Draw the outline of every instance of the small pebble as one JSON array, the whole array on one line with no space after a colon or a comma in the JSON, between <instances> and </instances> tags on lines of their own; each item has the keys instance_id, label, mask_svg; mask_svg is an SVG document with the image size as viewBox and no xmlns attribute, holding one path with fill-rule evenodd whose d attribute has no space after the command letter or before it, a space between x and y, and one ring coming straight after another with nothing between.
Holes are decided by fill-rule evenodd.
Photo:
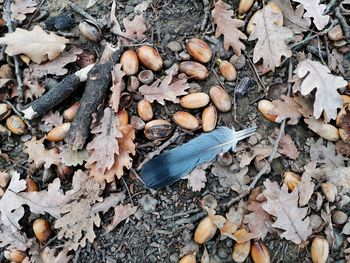
<instances>
[{"instance_id":1,"label":"small pebble","mask_svg":"<svg viewBox=\"0 0 350 263\"><path fill-rule=\"evenodd\" d=\"M134 11L134 7L129 5L126 5L124 10L126 10L124 11L128 14L133 12Z\"/></svg>"},{"instance_id":2,"label":"small pebble","mask_svg":"<svg viewBox=\"0 0 350 263\"><path fill-rule=\"evenodd\" d=\"M190 83L189 86L190 84L190 88L188 90L189 93L193 93L200 92L202 91L202 87L197 83L193 82L195 83Z\"/></svg>"},{"instance_id":3,"label":"small pebble","mask_svg":"<svg viewBox=\"0 0 350 263\"><path fill-rule=\"evenodd\" d=\"M230 59L230 63L233 64L236 70L239 70L245 67L246 63L246 60L244 55L236 56L238 55L233 55Z\"/></svg>"},{"instance_id":4,"label":"small pebble","mask_svg":"<svg viewBox=\"0 0 350 263\"><path fill-rule=\"evenodd\" d=\"M219 258L220 257L224 259L227 258L228 254L225 248L219 248L218 251Z\"/></svg>"},{"instance_id":5,"label":"small pebble","mask_svg":"<svg viewBox=\"0 0 350 263\"><path fill-rule=\"evenodd\" d=\"M141 207L145 212L150 213L155 211L156 206L158 202L156 199L151 196L147 194L148 195L144 195L138 202Z\"/></svg>"},{"instance_id":6,"label":"small pebble","mask_svg":"<svg viewBox=\"0 0 350 263\"><path fill-rule=\"evenodd\" d=\"M176 41L171 41L167 44L167 48L173 52L180 52L182 49L182 47L180 43Z\"/></svg>"},{"instance_id":7,"label":"small pebble","mask_svg":"<svg viewBox=\"0 0 350 263\"><path fill-rule=\"evenodd\" d=\"M173 62L169 60L164 60L164 67L167 68L171 67L173 64Z\"/></svg>"},{"instance_id":8,"label":"small pebble","mask_svg":"<svg viewBox=\"0 0 350 263\"><path fill-rule=\"evenodd\" d=\"M182 60L189 60L190 59L190 55L187 53L183 51L180 53L179 54L179 59Z\"/></svg>"},{"instance_id":9,"label":"small pebble","mask_svg":"<svg viewBox=\"0 0 350 263\"><path fill-rule=\"evenodd\" d=\"M148 257L149 262L153 262L151 263L155 262L153 263L157 262L157 257L154 255L152 254L148 256Z\"/></svg>"}]
</instances>

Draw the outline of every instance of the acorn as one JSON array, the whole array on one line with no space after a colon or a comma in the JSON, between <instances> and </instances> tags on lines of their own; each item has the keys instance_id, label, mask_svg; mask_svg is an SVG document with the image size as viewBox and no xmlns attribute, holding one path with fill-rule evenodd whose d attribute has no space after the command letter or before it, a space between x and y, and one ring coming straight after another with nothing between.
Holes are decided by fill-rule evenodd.
<instances>
[{"instance_id":1,"label":"acorn","mask_svg":"<svg viewBox=\"0 0 350 263\"><path fill-rule=\"evenodd\" d=\"M150 84L154 79L154 75L152 71L150 70L143 70L138 74L138 78L141 83L149 85L147 84Z\"/></svg>"},{"instance_id":2,"label":"acorn","mask_svg":"<svg viewBox=\"0 0 350 263\"><path fill-rule=\"evenodd\" d=\"M298 174L297 174L291 171L286 171L283 175L284 179L284 183L287 185L289 191L293 191L296 187L297 189L299 182L300 184L301 178Z\"/></svg>"},{"instance_id":3,"label":"acorn","mask_svg":"<svg viewBox=\"0 0 350 263\"><path fill-rule=\"evenodd\" d=\"M71 123L67 122L69 123L64 123L60 125L57 126L50 131L47 135L47 140L52 142L56 142L63 141L70 128L71 124Z\"/></svg>"},{"instance_id":4,"label":"acorn","mask_svg":"<svg viewBox=\"0 0 350 263\"><path fill-rule=\"evenodd\" d=\"M5 250L4 253L4 257L8 260L12 262L21 263L26 257L26 256L25 252L19 250L13 249L11 250Z\"/></svg>"},{"instance_id":5,"label":"acorn","mask_svg":"<svg viewBox=\"0 0 350 263\"><path fill-rule=\"evenodd\" d=\"M350 140L350 104L346 104L341 110L338 114L336 120L336 125L339 129L339 135L342 140L346 142L349 142Z\"/></svg>"},{"instance_id":6,"label":"acorn","mask_svg":"<svg viewBox=\"0 0 350 263\"><path fill-rule=\"evenodd\" d=\"M191 253L189 254L188 254L184 256L180 259L179 263L196 263L196 253Z\"/></svg>"},{"instance_id":7,"label":"acorn","mask_svg":"<svg viewBox=\"0 0 350 263\"><path fill-rule=\"evenodd\" d=\"M182 111L178 111L173 114L173 119L176 124L181 127L188 130L193 130L198 128L199 126L199 122L196 117L191 114L187 112Z\"/></svg>"},{"instance_id":8,"label":"acorn","mask_svg":"<svg viewBox=\"0 0 350 263\"><path fill-rule=\"evenodd\" d=\"M205 106L209 103L210 98L208 94L202 92L199 92L195 93L189 94L181 98L180 103L181 106L188 109L196 109L201 108Z\"/></svg>"},{"instance_id":9,"label":"acorn","mask_svg":"<svg viewBox=\"0 0 350 263\"><path fill-rule=\"evenodd\" d=\"M345 107L345 105L350 103L350 96L348 95L341 95L343 100L343 104Z\"/></svg>"},{"instance_id":10,"label":"acorn","mask_svg":"<svg viewBox=\"0 0 350 263\"><path fill-rule=\"evenodd\" d=\"M204 41L200 39L196 38L191 38L193 39L188 40L186 44L186 47L189 54L193 59L197 61L202 63L206 63L210 61L212 56L212 52L210 46Z\"/></svg>"},{"instance_id":11,"label":"acorn","mask_svg":"<svg viewBox=\"0 0 350 263\"><path fill-rule=\"evenodd\" d=\"M308 128L310 129L321 137L327 140L332 141L338 141L340 137L339 131L338 128L337 128L331 124L322 122L323 121L318 122L318 121L313 119L309 119L305 118L304 121L304 122L308 124Z\"/></svg>"},{"instance_id":12,"label":"acorn","mask_svg":"<svg viewBox=\"0 0 350 263\"><path fill-rule=\"evenodd\" d=\"M199 244L203 244L207 242L212 238L213 238L217 230L217 227L213 222L210 216L207 216L200 222L196 229L194 236L194 241L198 243Z\"/></svg>"},{"instance_id":13,"label":"acorn","mask_svg":"<svg viewBox=\"0 0 350 263\"><path fill-rule=\"evenodd\" d=\"M151 103L148 100L144 99L140 101L139 101L137 105L137 108L138 114L143 121L150 121L153 117L153 111Z\"/></svg>"},{"instance_id":14,"label":"acorn","mask_svg":"<svg viewBox=\"0 0 350 263\"><path fill-rule=\"evenodd\" d=\"M146 68L156 72L161 70L163 66L163 60L158 52L153 48L149 46L141 46L141 47L137 49L137 54L140 61Z\"/></svg>"},{"instance_id":15,"label":"acorn","mask_svg":"<svg viewBox=\"0 0 350 263\"><path fill-rule=\"evenodd\" d=\"M4 120L5 119L10 115L11 111L11 110L10 106L5 103L0 103L0 121Z\"/></svg>"},{"instance_id":16,"label":"acorn","mask_svg":"<svg viewBox=\"0 0 350 263\"><path fill-rule=\"evenodd\" d=\"M29 176L26 180L26 191L29 192L35 192L39 191L39 188L37 183L30 177Z\"/></svg>"},{"instance_id":17,"label":"acorn","mask_svg":"<svg viewBox=\"0 0 350 263\"><path fill-rule=\"evenodd\" d=\"M215 129L217 122L217 111L215 107L216 106L210 105L203 110L202 117L202 125L203 131L208 132L209 132Z\"/></svg>"},{"instance_id":18,"label":"acorn","mask_svg":"<svg viewBox=\"0 0 350 263\"><path fill-rule=\"evenodd\" d=\"M325 182L327 183L322 183L321 186L322 191L325 197L328 202L334 202L338 193L337 189L335 185L329 182Z\"/></svg>"},{"instance_id":19,"label":"acorn","mask_svg":"<svg viewBox=\"0 0 350 263\"><path fill-rule=\"evenodd\" d=\"M80 102L76 102L63 112L63 116L66 120L70 122L74 120L76 116L78 110L80 106Z\"/></svg>"},{"instance_id":20,"label":"acorn","mask_svg":"<svg viewBox=\"0 0 350 263\"><path fill-rule=\"evenodd\" d=\"M235 262L240 263L245 261L249 255L251 248L251 242L250 240L243 243L238 243L236 242L233 249L232 257Z\"/></svg>"},{"instance_id":21,"label":"acorn","mask_svg":"<svg viewBox=\"0 0 350 263\"><path fill-rule=\"evenodd\" d=\"M333 212L332 217L332 222L335 224L340 225L344 224L347 220L348 218L347 214L342 211L338 210L337 210Z\"/></svg>"},{"instance_id":22,"label":"acorn","mask_svg":"<svg viewBox=\"0 0 350 263\"><path fill-rule=\"evenodd\" d=\"M144 133L146 138L150 140L163 140L168 138L173 132L173 127L169 122L164 120L159 119L157 120L153 120L147 123L146 124L144 128Z\"/></svg>"},{"instance_id":23,"label":"acorn","mask_svg":"<svg viewBox=\"0 0 350 263\"><path fill-rule=\"evenodd\" d=\"M255 1L253 0L240 0L238 7L238 13L239 15L243 15L249 11L253 5Z\"/></svg>"},{"instance_id":24,"label":"acorn","mask_svg":"<svg viewBox=\"0 0 350 263\"><path fill-rule=\"evenodd\" d=\"M237 72L234 66L229 62L225 60L222 60L218 59L217 61L219 65L219 69L222 76L228 81L232 81L236 80L237 76Z\"/></svg>"},{"instance_id":25,"label":"acorn","mask_svg":"<svg viewBox=\"0 0 350 263\"><path fill-rule=\"evenodd\" d=\"M215 85L210 88L209 93L211 99L218 110L222 112L226 112L230 110L231 108L231 100L230 96L227 91L220 86L219 85Z\"/></svg>"},{"instance_id":26,"label":"acorn","mask_svg":"<svg viewBox=\"0 0 350 263\"><path fill-rule=\"evenodd\" d=\"M119 112L117 114L120 124L120 126L123 126L128 124L129 122L128 112L123 109L121 110L119 110Z\"/></svg>"},{"instance_id":27,"label":"acorn","mask_svg":"<svg viewBox=\"0 0 350 263\"><path fill-rule=\"evenodd\" d=\"M129 76L134 75L138 72L139 68L139 62L138 57L135 51L131 50L126 50L122 55L120 59L120 63L122 64L122 70Z\"/></svg>"},{"instance_id":28,"label":"acorn","mask_svg":"<svg viewBox=\"0 0 350 263\"><path fill-rule=\"evenodd\" d=\"M21 135L25 133L26 129L26 125L20 117L16 115L12 115L6 119L6 125L9 130L13 133L17 135Z\"/></svg>"},{"instance_id":29,"label":"acorn","mask_svg":"<svg viewBox=\"0 0 350 263\"><path fill-rule=\"evenodd\" d=\"M260 10L256 11L250 19L246 28L246 32L249 36L252 33L255 27L255 24L253 24L253 20L256 15L262 12L261 8ZM274 3L273 2L269 2L265 7L266 8L267 6L271 7L274 12L282 15L282 10ZM279 26L277 27L282 27L283 25L283 16L280 17L282 18L277 21L275 21L275 25Z\"/></svg>"},{"instance_id":30,"label":"acorn","mask_svg":"<svg viewBox=\"0 0 350 263\"><path fill-rule=\"evenodd\" d=\"M263 242L259 240L260 241L254 241L251 247L251 255L254 263L270 263L270 255L267 247L266 246Z\"/></svg>"},{"instance_id":31,"label":"acorn","mask_svg":"<svg viewBox=\"0 0 350 263\"><path fill-rule=\"evenodd\" d=\"M100 27L94 22L90 20L85 19L80 22L78 27L83 36L87 39L91 41L96 42L101 39L102 35Z\"/></svg>"},{"instance_id":32,"label":"acorn","mask_svg":"<svg viewBox=\"0 0 350 263\"><path fill-rule=\"evenodd\" d=\"M203 80L207 78L209 74L207 68L203 65L197 62L191 61L185 61L179 64L179 71L186 74L189 77L195 80Z\"/></svg>"},{"instance_id":33,"label":"acorn","mask_svg":"<svg viewBox=\"0 0 350 263\"><path fill-rule=\"evenodd\" d=\"M264 118L272 122L276 122L275 121L277 117L277 116L274 115L270 113L271 111L275 109L276 106L270 101L268 100L260 100L258 103L258 108L259 112L263 115Z\"/></svg>"},{"instance_id":34,"label":"acorn","mask_svg":"<svg viewBox=\"0 0 350 263\"><path fill-rule=\"evenodd\" d=\"M41 219L36 219L33 224L33 230L35 235L39 241L44 242L48 241L51 235L52 230L50 225L48 221L45 219L39 218Z\"/></svg>"},{"instance_id":35,"label":"acorn","mask_svg":"<svg viewBox=\"0 0 350 263\"><path fill-rule=\"evenodd\" d=\"M72 178L74 171L70 166L65 166L67 165L59 164L61 165L57 165L56 170L57 175L62 182L66 182L70 180Z\"/></svg>"},{"instance_id":36,"label":"acorn","mask_svg":"<svg viewBox=\"0 0 350 263\"><path fill-rule=\"evenodd\" d=\"M327 262L327 260L329 253L329 244L327 240L323 237L322 236L318 236L314 238L311 245L311 258L313 263L323 263Z\"/></svg>"},{"instance_id":37,"label":"acorn","mask_svg":"<svg viewBox=\"0 0 350 263\"><path fill-rule=\"evenodd\" d=\"M145 125L145 122L139 117L134 115L132 116L131 116L130 120L130 124L134 129L138 131L144 129Z\"/></svg>"}]
</instances>

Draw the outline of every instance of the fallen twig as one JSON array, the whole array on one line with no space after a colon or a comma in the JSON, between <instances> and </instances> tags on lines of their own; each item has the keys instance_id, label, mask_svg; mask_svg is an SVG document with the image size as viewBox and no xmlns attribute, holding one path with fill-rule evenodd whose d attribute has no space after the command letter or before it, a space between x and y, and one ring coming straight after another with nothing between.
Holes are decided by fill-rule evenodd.
<instances>
[{"instance_id":1,"label":"fallen twig","mask_svg":"<svg viewBox=\"0 0 350 263\"><path fill-rule=\"evenodd\" d=\"M208 21L208 19L210 15L210 4L208 0L202 0L204 8L203 10L204 14L203 13L203 18L200 29L202 31L204 30L206 25Z\"/></svg>"},{"instance_id":2,"label":"fallen twig","mask_svg":"<svg viewBox=\"0 0 350 263\"><path fill-rule=\"evenodd\" d=\"M340 12L340 8L338 6L335 10L335 15L338 19L340 23L344 33L345 38L346 36L346 40L349 44L350 38L350 27L347 22L346 20Z\"/></svg>"}]
</instances>

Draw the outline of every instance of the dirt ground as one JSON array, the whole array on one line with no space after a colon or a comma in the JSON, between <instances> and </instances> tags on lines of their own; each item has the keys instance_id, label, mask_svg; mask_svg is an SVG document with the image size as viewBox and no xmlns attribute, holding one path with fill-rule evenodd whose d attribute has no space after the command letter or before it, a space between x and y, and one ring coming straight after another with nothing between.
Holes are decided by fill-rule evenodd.
<instances>
[{"instance_id":1,"label":"dirt ground","mask_svg":"<svg viewBox=\"0 0 350 263\"><path fill-rule=\"evenodd\" d=\"M193 192L188 188L185 180L158 191L150 191L146 189L139 183L125 176L126 185L135 184L134 193L130 195L126 192L124 183L120 181L116 184L117 190L125 191L129 203L139 205L140 209L130 218L121 224L113 231L106 234L105 227L112 221L112 214L105 214L102 218L102 227L96 230L97 238L93 244L88 244L76 253L75 262L87 263L92 262L159 262L174 263L189 250L194 247L193 238L194 229L205 215L200 205L201 199L206 195L210 194L217 200L219 205L218 214L224 214L228 211L223 205L236 195L233 191L220 185L217 177L209 173L206 187L200 192ZM194 0L154 0L145 13L145 17L152 28L148 33L150 43L157 47L168 66L177 61L177 55L166 47L170 41L176 41L183 46L187 38L202 36L210 43L215 55L227 60L232 56L232 52L226 52L220 43L213 36L213 26L210 21L203 32L200 28L204 17L204 1ZM257 84L251 67L247 64L238 72L239 76L237 82L246 76L251 78L254 82L247 95L235 98L235 104L231 111L220 115L218 124L238 129L250 126L257 126L260 134L264 137L269 137L278 125L264 120L257 111L257 101L265 96L265 92ZM275 235L268 235L264 242L270 250L272 262L310 262L309 251L282 239ZM231 254L234 241L228 238L224 239L218 234L207 243L206 247L210 254L212 263L232 262ZM76 25L82 18L67 7L68 1L46 0L42 7L54 16L67 12L73 15ZM303 149L306 139L312 136L312 132L301 124L296 127L287 127L286 132L292 136L298 148ZM106 21L108 25L111 4L110 0L100 0L88 11L92 16ZM142 0L118 0L117 10L119 22L125 17L133 16L133 8ZM5 152L11 152L10 156L20 161L24 158L16 146L19 142L10 139L6 141L2 140L1 149ZM272 163L272 170L268 177L280 180L280 173L291 165L287 159L279 158ZM268 74L262 77L266 83L273 84L276 78L285 79L287 72L287 65L277 70L274 76ZM76 43L83 47L92 49L97 55L101 51L102 45L89 43L81 37L76 39ZM159 107L154 110L156 115L160 116L169 115L179 109L179 106L168 105L165 112L164 107ZM206 81L198 81L203 91L207 92L210 86L219 82L212 72ZM145 147L137 149L137 156L134 162L138 163L153 148ZM285 89L272 89L268 93L267 98L274 99L285 93ZM201 131L180 136L175 144L180 144L196 135ZM136 136L136 142L140 145L146 144L141 130ZM343 262L337 260L340 247L335 247L331 255L335 262ZM235 83L225 86L229 93L233 97ZM117 38L106 32L105 38L109 41L115 42ZM306 162L302 156L295 165L302 167ZM82 6L86 6L88 0L75 1ZM203 247L199 247L199 255L203 254ZM70 32L77 33L77 25ZM132 106L129 111L135 113L136 109ZM1 158L0 166L6 165ZM252 49L247 46L248 55ZM208 65L209 69L214 65Z\"/></svg>"}]
</instances>

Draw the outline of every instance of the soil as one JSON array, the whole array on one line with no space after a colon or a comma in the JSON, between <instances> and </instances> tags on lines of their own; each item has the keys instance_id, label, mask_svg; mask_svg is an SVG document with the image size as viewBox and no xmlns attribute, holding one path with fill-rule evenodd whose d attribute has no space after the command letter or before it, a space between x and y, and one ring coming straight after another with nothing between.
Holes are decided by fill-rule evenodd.
<instances>
[{"instance_id":1,"label":"soil","mask_svg":"<svg viewBox=\"0 0 350 263\"><path fill-rule=\"evenodd\" d=\"M203 197L209 194L215 197L219 205L218 214L225 214L228 210L222 205L237 195L231 190L221 186L217 178L209 172L206 187L200 192L193 192L188 188L185 180L164 189L156 191L150 191L146 189L137 181L132 180L129 176L124 176L124 182L120 180L116 184L116 189L126 192L126 202L141 206L137 213L128 219L111 232L107 234L105 228L112 220L112 212L105 214L102 218L102 227L96 230L97 238L93 244L88 243L85 248L78 250L75 257L76 262L86 263L91 262L178 262L180 257L192 249L198 250L198 260L203 252L203 246L197 247L193 242L193 234L196 226L205 215L200 204ZM177 61L179 54L171 51L166 46L171 41L177 41L184 47L186 38L204 36L210 42L215 55L223 59L229 59L233 54L224 50L221 43L215 40L210 21L204 32L199 29L204 18L204 1L192 0L154 0L144 15L151 27L148 33L149 40L161 53L167 66ZM235 85L244 77L249 77L253 80L253 84L248 93L235 99L235 105L230 112L220 115L218 124L239 129L245 127L258 126L258 133L267 138L279 126L262 118L257 111L257 101L266 95L263 89L258 85L252 67L247 63L239 72L238 81L229 85L225 83L225 87L233 99ZM301 249L297 246L275 235L268 235L264 242L268 247L271 254L271 262L310 262L310 255L308 249ZM49 12L51 17L66 13L72 14L75 19L75 27L66 31L80 36L74 43L91 50L98 56L102 50L102 45L90 43L79 35L77 26L82 17L76 14L68 7L69 1L46 0L41 8ZM212 263L232 262L231 254L234 241L228 238L224 238L217 233L215 237L206 244ZM9 155L21 165L25 166L25 157L21 151L21 141L8 137L1 140L1 150ZM281 172L288 167L295 166L302 167L307 162L302 156L298 161L293 163L282 158L276 159L272 164L272 170L268 177L281 182ZM312 136L312 132L301 124L296 127L288 126L285 131L291 135L300 151L304 149L306 140ZM94 17L103 20L108 24L110 12L111 1L98 0L96 4L87 11ZM133 8L142 0L118 0L117 13L120 22L125 17L133 17ZM287 65L276 71L273 76L269 73L262 78L265 83L273 83L278 75L283 82L287 77ZM167 118L181 107L168 104L166 108L160 106L155 108L155 115ZM203 91L207 92L210 86L219 84L218 78L211 72L209 78L202 82L198 81ZM154 147L146 147L138 149L135 163L139 163ZM193 133L184 133L175 143L180 144L202 132L198 131ZM285 92L285 90L271 88L266 98L274 99ZM142 132L137 132L136 142L140 145L147 143ZM108 41L115 42L117 38L108 33L108 26L104 31L105 37ZM5 159L0 158L0 169L9 166ZM332 256L335 262L339 256L339 251L333 249ZM85 7L88 0L76 0L75 3ZM133 186L133 192L129 196L124 185ZM135 104L127 110L131 113L136 113ZM214 67L213 60L207 65L209 69ZM193 110L192 114L199 115L200 111ZM248 55L252 50L248 48ZM249 258L246 262L253 262ZM80 96L79 91L75 96ZM250 171L253 176L255 171ZM43 176L39 172L38 177ZM39 23L44 24L45 20Z\"/></svg>"}]
</instances>

